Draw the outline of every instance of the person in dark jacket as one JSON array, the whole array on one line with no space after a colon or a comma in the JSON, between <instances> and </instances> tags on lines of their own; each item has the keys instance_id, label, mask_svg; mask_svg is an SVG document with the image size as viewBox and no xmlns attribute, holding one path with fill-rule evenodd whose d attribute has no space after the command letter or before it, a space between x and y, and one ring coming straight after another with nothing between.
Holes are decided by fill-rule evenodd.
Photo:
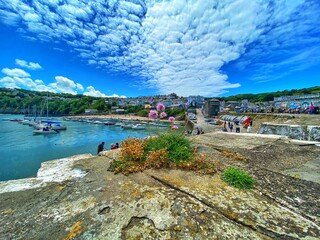
<instances>
[{"instance_id":1,"label":"person in dark jacket","mask_svg":"<svg viewBox=\"0 0 320 240\"><path fill-rule=\"evenodd\" d=\"M98 155L100 155L98 154L104 150L104 142L102 142L98 145L97 154Z\"/></svg>"}]
</instances>

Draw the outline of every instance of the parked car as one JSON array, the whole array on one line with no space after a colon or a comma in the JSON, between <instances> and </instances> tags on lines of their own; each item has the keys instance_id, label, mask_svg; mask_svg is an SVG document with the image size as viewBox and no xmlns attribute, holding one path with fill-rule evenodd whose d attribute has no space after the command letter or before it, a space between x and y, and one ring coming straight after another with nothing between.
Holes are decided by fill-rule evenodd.
<instances>
[{"instance_id":1,"label":"parked car","mask_svg":"<svg viewBox=\"0 0 320 240\"><path fill-rule=\"evenodd\" d=\"M209 124L214 125L219 125L217 121L213 120L209 122Z\"/></svg>"}]
</instances>

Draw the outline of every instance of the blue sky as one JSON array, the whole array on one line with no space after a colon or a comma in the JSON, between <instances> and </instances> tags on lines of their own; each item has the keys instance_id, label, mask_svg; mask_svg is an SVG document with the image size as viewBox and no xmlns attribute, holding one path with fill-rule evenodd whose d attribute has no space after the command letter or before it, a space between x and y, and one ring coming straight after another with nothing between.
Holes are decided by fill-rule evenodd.
<instances>
[{"instance_id":1,"label":"blue sky","mask_svg":"<svg viewBox=\"0 0 320 240\"><path fill-rule=\"evenodd\" d=\"M191 0L158 1L154 0L143 1L137 0L86 1L82 0L0 0L0 87L17 87L25 89L100 96L133 97L137 96L176 93L180 96L201 95L209 97L226 96L242 93L255 93L316 86L320 86L320 1L316 0Z\"/></svg>"}]
</instances>

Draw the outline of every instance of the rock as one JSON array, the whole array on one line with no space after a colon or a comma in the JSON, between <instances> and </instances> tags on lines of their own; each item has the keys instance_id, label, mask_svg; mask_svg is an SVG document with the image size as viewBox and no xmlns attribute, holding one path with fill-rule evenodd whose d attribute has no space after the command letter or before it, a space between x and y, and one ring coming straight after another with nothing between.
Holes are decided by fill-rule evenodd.
<instances>
[{"instance_id":1,"label":"rock","mask_svg":"<svg viewBox=\"0 0 320 240\"><path fill-rule=\"evenodd\" d=\"M29 189L36 188L43 186L47 183L52 182L60 182L68 180L74 178L79 177L81 178L87 174L79 169L72 168L73 164L77 161L83 159L91 158L94 157L90 154L81 154L83 155L72 156L72 157L55 160L51 161L43 162L37 174L37 178L30 178L0 182L0 193L20 191Z\"/></svg>"}]
</instances>

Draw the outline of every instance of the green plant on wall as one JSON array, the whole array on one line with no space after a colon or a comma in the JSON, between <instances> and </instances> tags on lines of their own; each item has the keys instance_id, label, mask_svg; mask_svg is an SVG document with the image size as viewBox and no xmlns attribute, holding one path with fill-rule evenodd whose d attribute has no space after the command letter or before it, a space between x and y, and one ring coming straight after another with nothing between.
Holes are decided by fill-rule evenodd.
<instances>
[{"instance_id":1,"label":"green plant on wall","mask_svg":"<svg viewBox=\"0 0 320 240\"><path fill-rule=\"evenodd\" d=\"M230 185L237 188L242 189L250 189L254 187L255 182L253 178L248 174L244 171L235 167L230 167L226 169L225 169L221 177L222 180L226 182Z\"/></svg>"}]
</instances>

